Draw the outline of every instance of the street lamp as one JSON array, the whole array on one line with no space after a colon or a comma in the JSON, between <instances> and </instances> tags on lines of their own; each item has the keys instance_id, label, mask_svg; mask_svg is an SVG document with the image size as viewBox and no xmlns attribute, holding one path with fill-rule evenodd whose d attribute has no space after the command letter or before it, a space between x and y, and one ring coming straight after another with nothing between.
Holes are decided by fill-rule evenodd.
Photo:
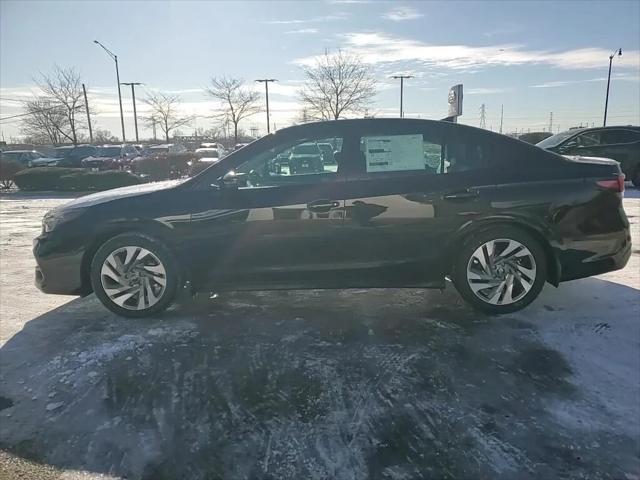
<instances>
[{"instance_id":1,"label":"street lamp","mask_svg":"<svg viewBox=\"0 0 640 480\"><path fill-rule=\"evenodd\" d=\"M271 133L270 132L270 126L269 105L269 100L268 85L270 82L274 82L278 80L275 79L257 79L256 82L263 83L265 84L266 102L267 125L267 134Z\"/></svg>"},{"instance_id":2,"label":"street lamp","mask_svg":"<svg viewBox=\"0 0 640 480\"><path fill-rule=\"evenodd\" d=\"M135 94L135 86L138 85L143 85L142 83L138 82L122 82L122 85L127 85L131 86L132 96L133 107L134 119L135 130L136 138L136 142L139 142L138 132L137 117L136 105Z\"/></svg>"},{"instance_id":3,"label":"street lamp","mask_svg":"<svg viewBox=\"0 0 640 480\"><path fill-rule=\"evenodd\" d=\"M97 40L94 40L94 44L95 43L104 49L107 54L113 59L115 63L117 80L119 101L120 113L121 118L122 136L122 140L124 144L126 142L125 135L124 118L123 113L121 92L120 85L118 65L118 57Z\"/></svg>"},{"instance_id":4,"label":"street lamp","mask_svg":"<svg viewBox=\"0 0 640 480\"><path fill-rule=\"evenodd\" d=\"M400 79L400 118L403 118L403 83L404 79L414 78L410 75L395 75L391 77L394 79Z\"/></svg>"},{"instance_id":5,"label":"street lamp","mask_svg":"<svg viewBox=\"0 0 640 480\"><path fill-rule=\"evenodd\" d=\"M622 56L622 52L621 47L615 51L609 56L609 66L607 83L606 96L605 104L604 117L603 126L606 126L607 116L608 102L610 85L610 81L612 65L612 61L615 56Z\"/></svg>"}]
</instances>

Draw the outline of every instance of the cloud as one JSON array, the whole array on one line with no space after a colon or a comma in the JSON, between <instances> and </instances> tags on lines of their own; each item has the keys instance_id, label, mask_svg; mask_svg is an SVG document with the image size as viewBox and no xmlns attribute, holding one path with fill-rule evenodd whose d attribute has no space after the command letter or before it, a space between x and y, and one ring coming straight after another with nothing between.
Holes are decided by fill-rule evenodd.
<instances>
[{"instance_id":1,"label":"cloud","mask_svg":"<svg viewBox=\"0 0 640 480\"><path fill-rule=\"evenodd\" d=\"M419 12L415 9L411 7L404 6L395 8L383 14L383 18L394 21L400 21L413 20L424 16Z\"/></svg>"},{"instance_id":2,"label":"cloud","mask_svg":"<svg viewBox=\"0 0 640 480\"><path fill-rule=\"evenodd\" d=\"M470 95L483 94L495 94L504 92L508 90L509 89L501 88L486 88L482 87L480 88L471 88L465 91L464 90L464 94Z\"/></svg>"},{"instance_id":3,"label":"cloud","mask_svg":"<svg viewBox=\"0 0 640 480\"><path fill-rule=\"evenodd\" d=\"M357 33L342 34L343 50L356 54L367 64L379 64L399 62L416 62L426 66L435 66L461 70L475 70L489 66L548 65L563 69L586 69L595 68L602 69L610 52L600 48L585 48L558 52L527 49L521 45L506 44L482 46L460 45L436 45L408 39L396 37L383 33ZM640 67L640 51L626 51L625 61L618 62L617 68L632 68L636 69ZM295 65L314 65L318 55L294 60Z\"/></svg>"},{"instance_id":4,"label":"cloud","mask_svg":"<svg viewBox=\"0 0 640 480\"><path fill-rule=\"evenodd\" d=\"M346 20L350 15L346 12L337 12L339 13L304 19L298 19L276 20L269 20L262 23L277 25L290 25L310 23L314 23L330 21L335 21Z\"/></svg>"},{"instance_id":5,"label":"cloud","mask_svg":"<svg viewBox=\"0 0 640 480\"><path fill-rule=\"evenodd\" d=\"M552 81L539 84L531 85L530 88L551 88L562 87L582 83L601 82L605 82L607 79L607 77L598 77L596 78L577 80ZM617 75L613 75L611 78L612 81L629 81L636 82L640 81L640 76L634 75L630 75L621 74Z\"/></svg>"},{"instance_id":6,"label":"cloud","mask_svg":"<svg viewBox=\"0 0 640 480\"><path fill-rule=\"evenodd\" d=\"M318 28L301 28L303 29L292 30L284 32L286 34L314 34L318 32Z\"/></svg>"},{"instance_id":7,"label":"cloud","mask_svg":"<svg viewBox=\"0 0 640 480\"><path fill-rule=\"evenodd\" d=\"M327 3L332 4L365 4L372 3L372 0L327 0Z\"/></svg>"}]
</instances>

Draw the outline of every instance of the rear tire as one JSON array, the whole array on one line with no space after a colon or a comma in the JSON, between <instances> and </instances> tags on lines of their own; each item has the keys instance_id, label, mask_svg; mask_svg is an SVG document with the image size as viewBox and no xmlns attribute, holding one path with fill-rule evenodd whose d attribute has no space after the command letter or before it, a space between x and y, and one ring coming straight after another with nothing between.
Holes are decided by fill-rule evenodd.
<instances>
[{"instance_id":1,"label":"rear tire","mask_svg":"<svg viewBox=\"0 0 640 480\"><path fill-rule=\"evenodd\" d=\"M177 288L180 283L180 272L174 257L169 249L162 241L143 233L128 233L116 236L104 243L97 251L92 261L90 274L93 290L103 305L113 312L121 316L135 318L151 316L163 311L171 305L176 294Z\"/></svg>"},{"instance_id":2,"label":"rear tire","mask_svg":"<svg viewBox=\"0 0 640 480\"><path fill-rule=\"evenodd\" d=\"M523 309L536 299L543 287L547 276L547 259L541 244L530 235L519 228L507 226L499 226L475 233L465 241L456 256L452 278L458 292L474 309L491 314L502 314L514 312Z\"/></svg>"}]
</instances>

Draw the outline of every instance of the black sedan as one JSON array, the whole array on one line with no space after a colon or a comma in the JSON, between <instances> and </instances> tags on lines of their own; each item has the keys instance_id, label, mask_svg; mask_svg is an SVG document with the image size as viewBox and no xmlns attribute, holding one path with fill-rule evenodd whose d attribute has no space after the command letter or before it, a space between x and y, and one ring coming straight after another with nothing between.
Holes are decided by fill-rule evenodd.
<instances>
[{"instance_id":1,"label":"black sedan","mask_svg":"<svg viewBox=\"0 0 640 480\"><path fill-rule=\"evenodd\" d=\"M629 224L622 207L623 177L618 162L596 158L567 158L501 135L454 123L403 119L366 119L313 123L283 129L239 149L191 179L130 187L84 196L45 215L42 234L35 241L36 283L44 293L87 294L93 290L106 307L121 315L136 317L154 314L168 307L183 285L221 290L375 287L444 287L447 276L471 305L487 313L507 313L523 308L537 297L546 281L557 287L560 282L621 269L632 252ZM337 164L317 173L295 174L273 167L280 153L311 142L340 145L334 155Z\"/></svg>"},{"instance_id":2,"label":"black sedan","mask_svg":"<svg viewBox=\"0 0 640 480\"><path fill-rule=\"evenodd\" d=\"M574 155L610 158L620 162L622 171L627 179L631 180L634 186L640 187L640 127L628 126L613 126L609 127L583 128L574 129L556 134L541 141L536 145L542 148L565 155Z\"/></svg>"}]
</instances>

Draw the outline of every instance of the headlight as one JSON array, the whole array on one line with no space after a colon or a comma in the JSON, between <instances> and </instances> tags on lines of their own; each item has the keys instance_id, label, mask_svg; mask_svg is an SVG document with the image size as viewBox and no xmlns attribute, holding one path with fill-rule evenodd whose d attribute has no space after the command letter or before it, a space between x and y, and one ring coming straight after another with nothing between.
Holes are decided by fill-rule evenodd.
<instances>
[{"instance_id":1,"label":"headlight","mask_svg":"<svg viewBox=\"0 0 640 480\"><path fill-rule=\"evenodd\" d=\"M84 210L75 208L77 209L71 209L53 210L49 212L44 216L42 221L43 233L49 233L60 224L66 222L75 218L81 215Z\"/></svg>"}]
</instances>

